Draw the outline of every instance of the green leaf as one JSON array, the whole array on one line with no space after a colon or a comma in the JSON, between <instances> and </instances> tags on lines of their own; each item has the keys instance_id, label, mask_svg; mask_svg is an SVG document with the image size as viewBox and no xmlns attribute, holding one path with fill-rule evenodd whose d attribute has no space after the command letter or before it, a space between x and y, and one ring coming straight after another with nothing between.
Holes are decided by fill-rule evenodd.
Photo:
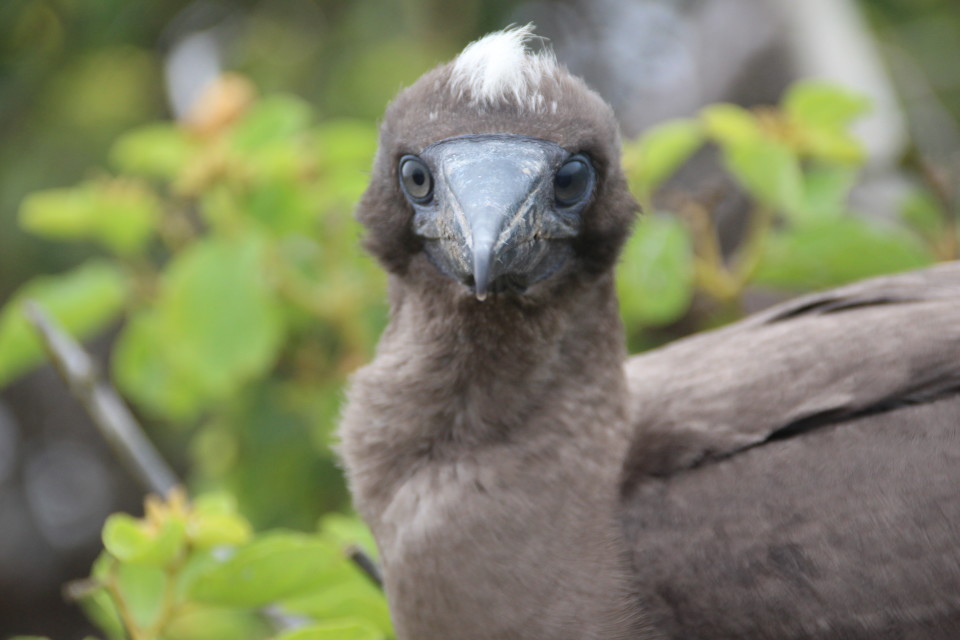
<instances>
[{"instance_id":1,"label":"green leaf","mask_svg":"<svg viewBox=\"0 0 960 640\"><path fill-rule=\"evenodd\" d=\"M138 312L129 319L114 346L111 365L114 380L127 397L150 414L176 421L186 421L197 416L203 407L206 396L189 371L181 371L171 357L171 352L167 348L159 316L152 308Z\"/></svg>"},{"instance_id":2,"label":"green leaf","mask_svg":"<svg viewBox=\"0 0 960 640\"><path fill-rule=\"evenodd\" d=\"M274 640L382 640L386 637L373 626L359 621L334 621L311 626L284 633L274 638Z\"/></svg>"},{"instance_id":3,"label":"green leaf","mask_svg":"<svg viewBox=\"0 0 960 640\"><path fill-rule=\"evenodd\" d=\"M351 566L352 573L335 582L331 580L329 586L301 597L285 600L281 603L283 610L296 614L303 614L319 620L346 618L365 622L383 634L392 634L392 628L387 601L381 590L365 576L357 575L357 570Z\"/></svg>"},{"instance_id":4,"label":"green leaf","mask_svg":"<svg viewBox=\"0 0 960 640\"><path fill-rule=\"evenodd\" d=\"M830 83L819 80L803 80L792 85L783 100L782 105L789 118L803 126L827 129L840 130L846 128L854 119L870 111L870 100L864 96Z\"/></svg>"},{"instance_id":5,"label":"green leaf","mask_svg":"<svg viewBox=\"0 0 960 640\"><path fill-rule=\"evenodd\" d=\"M272 178L259 181L246 192L244 205L247 212L267 229L279 234L298 232L308 233L316 223L318 213L316 204L309 196L300 178L295 174L285 178Z\"/></svg>"},{"instance_id":6,"label":"green leaf","mask_svg":"<svg viewBox=\"0 0 960 640\"><path fill-rule=\"evenodd\" d=\"M844 217L778 231L770 236L754 280L758 284L793 291L804 291L834 286L873 276L923 267L933 263L933 257L909 234L899 229L876 225L858 218Z\"/></svg>"},{"instance_id":7,"label":"green leaf","mask_svg":"<svg viewBox=\"0 0 960 640\"><path fill-rule=\"evenodd\" d=\"M647 132L637 141L625 147L623 157L624 166L632 189L636 191L641 200L649 200L651 194L663 181L669 177L703 144L704 138L702 126L698 120L672 120L656 126Z\"/></svg>"},{"instance_id":8,"label":"green leaf","mask_svg":"<svg viewBox=\"0 0 960 640\"><path fill-rule=\"evenodd\" d=\"M160 206L156 195L143 184L131 179L115 179L88 182L72 188L54 189L33 193L25 198L20 208L20 222L24 229L44 237L61 240L96 240L119 255L131 255L142 251L155 228L160 216Z\"/></svg>"},{"instance_id":9,"label":"green leaf","mask_svg":"<svg viewBox=\"0 0 960 640\"><path fill-rule=\"evenodd\" d=\"M248 521L238 513L236 499L229 493L222 491L203 495L195 500L190 521L188 525L188 535L195 546L202 549L223 545L237 546L248 541L252 533L252 528Z\"/></svg>"},{"instance_id":10,"label":"green leaf","mask_svg":"<svg viewBox=\"0 0 960 640\"><path fill-rule=\"evenodd\" d=\"M123 135L115 142L110 152L111 163L119 170L124 173L172 181L188 162L196 147L195 143L191 141L186 131L171 123L155 123L137 128Z\"/></svg>"},{"instance_id":11,"label":"green leaf","mask_svg":"<svg viewBox=\"0 0 960 640\"><path fill-rule=\"evenodd\" d=\"M690 238L686 229L680 221L673 217L651 216L642 219L635 232L625 248L618 275L617 287L623 316L628 325L658 326L677 320L687 309L693 296L693 275Z\"/></svg>"},{"instance_id":12,"label":"green leaf","mask_svg":"<svg viewBox=\"0 0 960 640\"><path fill-rule=\"evenodd\" d=\"M375 557L377 549L373 536L366 524L355 514L348 515L334 512L326 514L320 519L319 528L321 534L345 547L349 545L359 545L368 553Z\"/></svg>"},{"instance_id":13,"label":"green leaf","mask_svg":"<svg viewBox=\"0 0 960 640\"><path fill-rule=\"evenodd\" d=\"M706 107L700 111L700 118L708 135L721 146L748 143L764 136L755 116L749 111L741 107L731 104L722 103Z\"/></svg>"},{"instance_id":14,"label":"green leaf","mask_svg":"<svg viewBox=\"0 0 960 640\"><path fill-rule=\"evenodd\" d=\"M310 122L312 116L310 106L301 99L291 95L278 94L266 97L256 102L230 132L230 142L235 150L243 152L256 152L259 148L302 132Z\"/></svg>"},{"instance_id":15,"label":"green leaf","mask_svg":"<svg viewBox=\"0 0 960 640\"><path fill-rule=\"evenodd\" d=\"M863 96L821 81L811 80L797 83L791 87L783 102L783 108L790 123L799 139L799 147L807 155L837 163L856 165L862 163L863 153L861 144L848 130L850 123L856 118L869 110L869 100Z\"/></svg>"},{"instance_id":16,"label":"green leaf","mask_svg":"<svg viewBox=\"0 0 960 640\"><path fill-rule=\"evenodd\" d=\"M283 331L278 307L264 275L264 250L262 242L254 236L234 239L213 237L200 241L178 255L168 269L157 311L161 341L179 373L190 375L205 398L218 399L238 391L241 385L266 371L272 365L280 346Z\"/></svg>"},{"instance_id":17,"label":"green leaf","mask_svg":"<svg viewBox=\"0 0 960 640\"><path fill-rule=\"evenodd\" d=\"M803 194L803 178L797 157L789 147L772 139L758 138L751 140L732 144L725 148L724 160L727 167L752 197L768 207L795 217L802 208Z\"/></svg>"},{"instance_id":18,"label":"green leaf","mask_svg":"<svg viewBox=\"0 0 960 640\"><path fill-rule=\"evenodd\" d=\"M199 605L191 601L189 608L184 606L164 628L163 640L252 640L266 637L269 633L268 625L259 612Z\"/></svg>"},{"instance_id":19,"label":"green leaf","mask_svg":"<svg viewBox=\"0 0 960 640\"><path fill-rule=\"evenodd\" d=\"M141 628L149 626L156 620L162 609L163 597L166 586L166 575L164 570L157 567L119 562L111 555L103 552L94 563L91 576L102 582L115 579L123 601L137 624ZM103 590L94 593L101 593L107 597L107 601L101 601L95 609L98 624L106 623L104 629L114 638L114 623L120 624L116 616L116 609L109 600L110 596Z\"/></svg>"},{"instance_id":20,"label":"green leaf","mask_svg":"<svg viewBox=\"0 0 960 640\"><path fill-rule=\"evenodd\" d=\"M183 552L185 540L185 524L181 519L172 517L164 520L158 530L153 530L143 522L128 515L120 513L111 515L104 525L102 536L104 547L119 560L126 563L158 567L163 567L172 561Z\"/></svg>"},{"instance_id":21,"label":"green leaf","mask_svg":"<svg viewBox=\"0 0 960 640\"><path fill-rule=\"evenodd\" d=\"M204 603L229 606L258 607L314 589L324 578L324 571L341 559L341 552L336 546L312 536L292 533L273 533L261 537L236 551L233 556L221 563L213 565L196 577L189 588L189 597Z\"/></svg>"},{"instance_id":22,"label":"green leaf","mask_svg":"<svg viewBox=\"0 0 960 640\"><path fill-rule=\"evenodd\" d=\"M36 278L25 285L0 312L0 386L4 385L43 361L44 353L38 338L23 314L23 302L28 299L36 300L70 335L83 339L104 328L115 319L121 310L127 287L126 279L115 265L104 261L92 260L64 274Z\"/></svg>"},{"instance_id":23,"label":"green leaf","mask_svg":"<svg viewBox=\"0 0 960 640\"><path fill-rule=\"evenodd\" d=\"M813 166L803 174L803 203L791 220L794 224L800 224L806 221L840 217L845 213L850 192L857 179L856 170L846 166L820 163Z\"/></svg>"}]
</instances>

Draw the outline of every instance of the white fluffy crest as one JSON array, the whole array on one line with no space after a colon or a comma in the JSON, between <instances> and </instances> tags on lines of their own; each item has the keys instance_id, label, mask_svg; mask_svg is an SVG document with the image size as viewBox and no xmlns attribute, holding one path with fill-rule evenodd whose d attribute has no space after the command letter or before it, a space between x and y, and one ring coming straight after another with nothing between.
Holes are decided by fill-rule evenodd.
<instances>
[{"instance_id":1,"label":"white fluffy crest","mask_svg":"<svg viewBox=\"0 0 960 640\"><path fill-rule=\"evenodd\" d=\"M535 110L542 108L544 100L538 90L542 77L557 73L557 64L552 51L546 50L536 53L530 52L527 47L529 40L534 37L534 24L509 28L488 35L469 44L455 60L450 83L451 89L461 95L468 91L473 102L480 104L491 104L513 96L517 104Z\"/></svg>"}]
</instances>

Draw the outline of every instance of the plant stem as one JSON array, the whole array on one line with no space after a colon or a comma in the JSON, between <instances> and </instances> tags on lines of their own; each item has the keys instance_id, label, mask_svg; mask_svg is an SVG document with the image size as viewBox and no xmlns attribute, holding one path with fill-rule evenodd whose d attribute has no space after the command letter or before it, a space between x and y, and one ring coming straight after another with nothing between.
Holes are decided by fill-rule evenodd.
<instances>
[{"instance_id":1,"label":"plant stem","mask_svg":"<svg viewBox=\"0 0 960 640\"><path fill-rule=\"evenodd\" d=\"M36 330L55 368L75 397L79 400L94 423L118 457L147 490L164 496L178 484L176 476L146 436L143 430L113 387L102 379L93 360L85 350L56 325L35 301L29 300L25 303L26 316Z\"/></svg>"},{"instance_id":2,"label":"plant stem","mask_svg":"<svg viewBox=\"0 0 960 640\"><path fill-rule=\"evenodd\" d=\"M104 583L105 588L113 601L119 616L124 626L129 633L132 640L150 640L151 636L145 635L143 630L139 628L119 588L118 574L119 562L114 559L111 564L107 579Z\"/></svg>"}]
</instances>

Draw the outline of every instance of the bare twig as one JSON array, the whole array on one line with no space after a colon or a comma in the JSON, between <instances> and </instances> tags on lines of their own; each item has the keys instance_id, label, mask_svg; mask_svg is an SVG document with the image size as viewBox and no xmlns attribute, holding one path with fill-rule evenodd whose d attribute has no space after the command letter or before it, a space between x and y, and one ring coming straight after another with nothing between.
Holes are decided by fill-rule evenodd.
<instances>
[{"instance_id":1,"label":"bare twig","mask_svg":"<svg viewBox=\"0 0 960 640\"><path fill-rule=\"evenodd\" d=\"M164 496L179 483L176 476L146 436L138 423L115 389L102 379L92 358L82 347L58 327L36 301L28 300L25 304L25 314L38 333L54 366L72 393L81 403L100 432L119 458L147 490Z\"/></svg>"},{"instance_id":2,"label":"bare twig","mask_svg":"<svg viewBox=\"0 0 960 640\"><path fill-rule=\"evenodd\" d=\"M382 574L379 567L374 560L359 547L355 545L352 545L345 550L349 558L362 571L366 574L377 587L383 589L383 581Z\"/></svg>"}]
</instances>

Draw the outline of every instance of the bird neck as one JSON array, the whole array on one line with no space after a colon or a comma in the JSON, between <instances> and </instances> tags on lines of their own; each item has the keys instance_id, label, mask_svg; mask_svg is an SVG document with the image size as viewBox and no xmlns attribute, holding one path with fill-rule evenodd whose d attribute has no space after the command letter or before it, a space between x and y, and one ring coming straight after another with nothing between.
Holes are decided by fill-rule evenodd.
<instances>
[{"instance_id":1,"label":"bird neck","mask_svg":"<svg viewBox=\"0 0 960 640\"><path fill-rule=\"evenodd\" d=\"M589 638L637 638L636 614L616 512L616 485L627 442L625 410L624 346L611 275L604 275L547 305L527 306L508 300L479 301L393 282L391 319L374 362L354 375L341 428L342 450L356 506L374 532L384 565L387 590L399 638L481 640L512 637Z\"/></svg>"},{"instance_id":2,"label":"bird neck","mask_svg":"<svg viewBox=\"0 0 960 640\"><path fill-rule=\"evenodd\" d=\"M404 287L399 296L395 296L390 327L382 338L378 358L391 356L420 369L409 377L419 382L420 436L470 446L526 436L537 416L574 399L613 420L621 413L625 350L612 277L606 275L598 281L572 283L573 290L552 297L550 302L532 305L511 297L481 301L462 295L453 296L435 288ZM436 421L424 420L426 407L436 410Z\"/></svg>"}]
</instances>

